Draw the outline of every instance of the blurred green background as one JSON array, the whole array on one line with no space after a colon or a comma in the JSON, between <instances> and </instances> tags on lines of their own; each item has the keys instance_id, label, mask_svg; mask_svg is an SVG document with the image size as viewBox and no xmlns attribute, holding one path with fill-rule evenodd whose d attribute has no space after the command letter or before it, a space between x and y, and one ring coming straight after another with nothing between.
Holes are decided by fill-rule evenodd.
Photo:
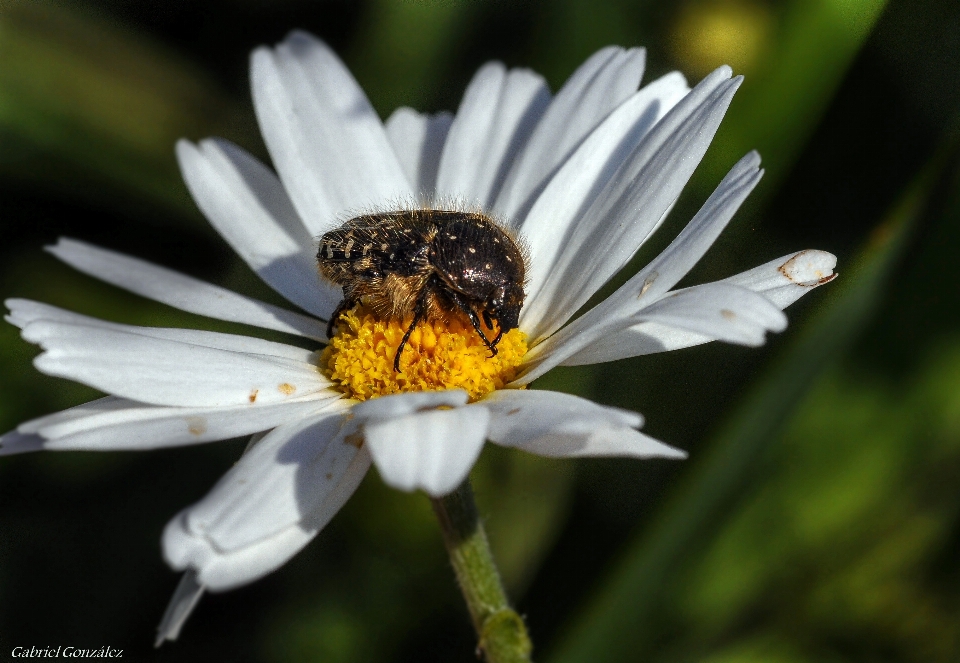
<instances>
[{"instance_id":1,"label":"blurred green background","mask_svg":"<svg viewBox=\"0 0 960 663\"><path fill-rule=\"evenodd\" d=\"M818 248L838 254L840 279L789 309L791 328L758 351L716 344L601 366L556 370L536 384L644 412L647 433L691 451L687 462L613 460L549 461L488 447L473 475L482 512L512 596L528 621L538 662L943 662L960 660L960 175L957 156L960 109L960 5L954 0L759 0L484 2L321 2L282 0L0 2L0 295L34 298L115 321L247 332L134 297L71 271L40 249L62 234L102 244L274 302L278 300L229 252L196 211L177 172L172 147L178 137L228 136L265 159L247 90L247 53L299 26L323 37L342 55L383 117L400 104L427 110L454 109L472 72L490 58L542 72L555 90L588 54L608 43L648 46L648 78L679 67L693 82L724 61L747 76L707 157L662 231L633 267L670 241L736 159L752 147L761 151L768 175L688 282L726 276L797 249ZM205 597L177 643L152 650L153 633L178 577L160 561L159 535L169 517L205 493L242 451L242 440L139 454L54 453L3 458L0 464L0 659L17 646L120 647L128 661L474 661L474 638L426 498L387 490L374 471L321 537L282 570L244 589ZM96 397L91 389L40 375L30 365L35 352L6 324L0 328L0 428Z\"/></svg>"}]
</instances>

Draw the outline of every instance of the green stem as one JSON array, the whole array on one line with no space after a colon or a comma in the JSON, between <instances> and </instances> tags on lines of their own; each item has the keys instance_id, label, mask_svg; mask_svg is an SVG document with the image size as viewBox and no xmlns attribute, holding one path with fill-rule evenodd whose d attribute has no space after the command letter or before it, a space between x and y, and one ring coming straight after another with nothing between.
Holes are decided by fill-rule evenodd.
<instances>
[{"instance_id":1,"label":"green stem","mask_svg":"<svg viewBox=\"0 0 960 663\"><path fill-rule=\"evenodd\" d=\"M468 479L452 493L441 498L432 498L433 507L439 521L448 553L478 636L478 649L483 652L487 663L530 663L532 647L523 619L510 607L481 522L478 515L472 489Z\"/></svg>"}]
</instances>

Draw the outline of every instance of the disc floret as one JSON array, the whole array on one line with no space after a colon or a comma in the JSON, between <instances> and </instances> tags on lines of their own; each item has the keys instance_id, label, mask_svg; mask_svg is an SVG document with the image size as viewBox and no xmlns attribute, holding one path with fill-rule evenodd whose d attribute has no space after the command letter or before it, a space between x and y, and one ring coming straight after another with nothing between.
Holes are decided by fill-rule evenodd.
<instances>
[{"instance_id":1,"label":"disc floret","mask_svg":"<svg viewBox=\"0 0 960 663\"><path fill-rule=\"evenodd\" d=\"M513 329L503 335L497 347L498 353L491 358L490 351L470 322L451 315L445 320L431 320L418 323L414 328L401 356L399 373L394 368L395 355L410 321L379 319L361 305L341 314L337 324L337 332L321 355L320 367L348 397L360 400L404 392L462 389L468 392L471 401L476 401L494 390L504 388L516 375L527 348L525 334L518 329ZM496 336L496 329L483 329L489 338Z\"/></svg>"}]
</instances>

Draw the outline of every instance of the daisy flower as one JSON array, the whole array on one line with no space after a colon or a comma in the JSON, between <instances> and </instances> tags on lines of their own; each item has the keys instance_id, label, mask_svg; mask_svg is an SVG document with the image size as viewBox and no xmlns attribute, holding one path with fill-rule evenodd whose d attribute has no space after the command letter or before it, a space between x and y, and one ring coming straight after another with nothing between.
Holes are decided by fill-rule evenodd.
<instances>
[{"instance_id":1,"label":"daisy flower","mask_svg":"<svg viewBox=\"0 0 960 663\"><path fill-rule=\"evenodd\" d=\"M607 456L684 458L685 453L640 433L642 416L569 395L525 388L554 366L598 363L717 341L756 346L787 325L782 309L833 276L834 256L816 250L791 254L725 280L679 289L674 288L711 245L762 176L756 152L741 158L682 232L662 253L604 301L575 318L599 288L620 271L662 222L701 159L742 79L723 66L691 89L681 74L671 73L640 87L645 51L607 47L592 55L553 96L542 76L490 62L475 74L456 113L423 114L401 107L383 124L351 74L326 44L296 31L274 48L261 47L252 54L251 75L255 111L276 172L226 140L180 141L176 152L187 187L212 225L258 275L299 310L280 308L128 256L65 238L48 251L82 272L181 310L303 337L314 349L237 335L188 329L146 328L108 322L27 300L7 300L8 320L43 351L34 362L39 371L84 383L109 394L102 399L24 423L0 439L0 455L39 450L144 450L254 435L250 448L205 497L177 514L162 533L163 556L173 568L187 571L160 632L172 639L204 588L219 592L248 583L277 569L315 537L355 490L372 463L390 486L442 497L464 481L486 441L551 457ZM493 359L467 322L424 323L411 336L402 373L392 370L403 323L376 319L362 308L348 312L325 350L327 321L343 294L317 274L317 238L359 212L451 201L487 214L523 240L530 252L519 329L505 335Z\"/></svg>"}]
</instances>

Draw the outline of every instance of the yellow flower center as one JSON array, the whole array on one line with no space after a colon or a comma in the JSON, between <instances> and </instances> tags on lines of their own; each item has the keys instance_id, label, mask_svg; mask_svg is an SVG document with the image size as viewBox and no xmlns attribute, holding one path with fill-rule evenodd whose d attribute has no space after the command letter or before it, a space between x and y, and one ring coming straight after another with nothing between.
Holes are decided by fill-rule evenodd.
<instances>
[{"instance_id":1,"label":"yellow flower center","mask_svg":"<svg viewBox=\"0 0 960 663\"><path fill-rule=\"evenodd\" d=\"M351 398L362 400L395 393L460 389L467 391L472 402L497 389L502 388L514 378L527 348L525 334L516 329L504 334L497 346L497 355L493 357L469 322L452 317L448 322L437 321L420 323L413 330L401 356L399 373L393 369L396 352L410 321L381 320L375 317L365 307L359 306L340 315L336 334L320 357L320 367L329 378L339 384L342 391ZM495 337L493 330L484 330L489 339Z\"/></svg>"}]
</instances>

